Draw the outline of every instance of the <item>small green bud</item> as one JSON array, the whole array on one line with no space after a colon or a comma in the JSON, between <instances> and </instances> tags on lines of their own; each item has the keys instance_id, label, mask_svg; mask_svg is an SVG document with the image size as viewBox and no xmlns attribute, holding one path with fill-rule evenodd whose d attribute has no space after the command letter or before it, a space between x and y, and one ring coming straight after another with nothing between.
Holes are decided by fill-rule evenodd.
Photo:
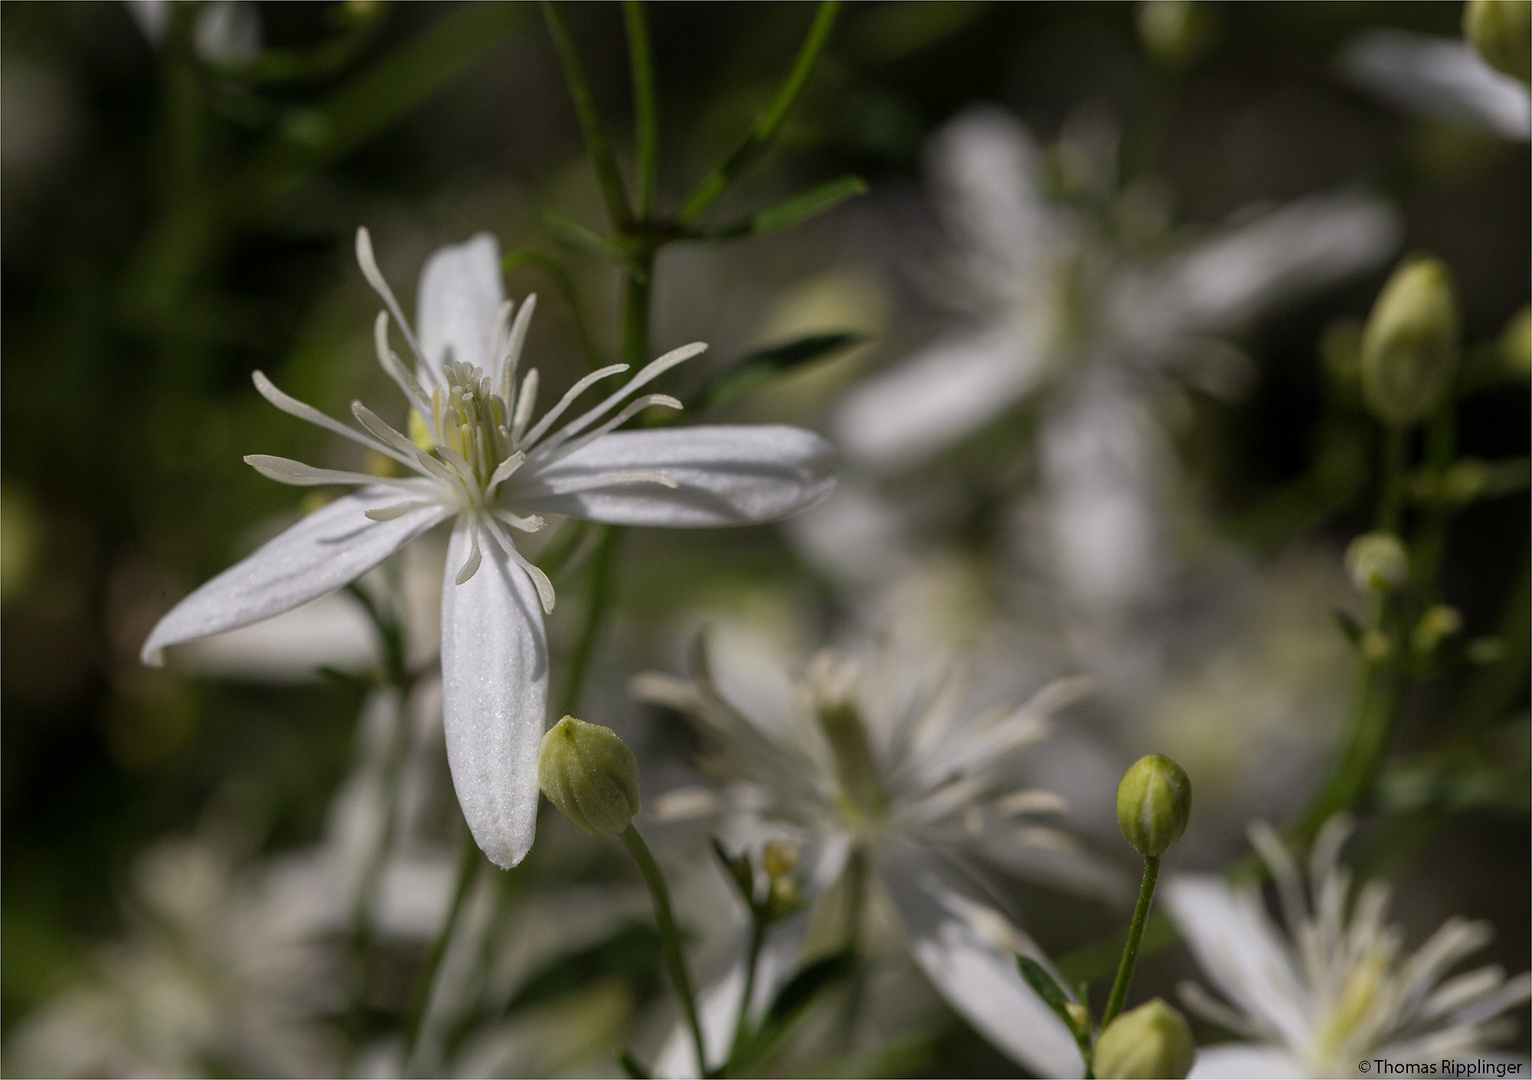
<instances>
[{"instance_id":1,"label":"small green bud","mask_svg":"<svg viewBox=\"0 0 1532 1080\"><path fill-rule=\"evenodd\" d=\"M1469 0L1464 9L1463 32L1465 37L1492 67L1525 83L1532 79L1532 3L1527 0Z\"/></svg>"},{"instance_id":2,"label":"small green bud","mask_svg":"<svg viewBox=\"0 0 1532 1080\"><path fill-rule=\"evenodd\" d=\"M1353 584L1359 591L1385 594L1403 585L1408 578L1409 564L1407 551L1398 536L1390 532L1376 531L1356 537L1348 547L1345 556L1346 567Z\"/></svg>"},{"instance_id":3,"label":"small green bud","mask_svg":"<svg viewBox=\"0 0 1532 1080\"><path fill-rule=\"evenodd\" d=\"M617 835L627 828L640 806L637 765L633 752L612 729L566 716L544 735L539 753L538 774L540 787L550 802L583 830L593 835Z\"/></svg>"},{"instance_id":4,"label":"small green bud","mask_svg":"<svg viewBox=\"0 0 1532 1080\"><path fill-rule=\"evenodd\" d=\"M1403 427L1418 421L1429 412L1449 386L1457 358L1458 317L1451 282L1445 266L1437 259L1419 258L1405 261L1392 275L1376 301L1365 328L1362 341L1361 372L1364 397L1371 411L1387 424Z\"/></svg>"},{"instance_id":5,"label":"small green bud","mask_svg":"<svg viewBox=\"0 0 1532 1080\"><path fill-rule=\"evenodd\" d=\"M1445 638L1460 633L1462 628L1462 616L1456 609L1446 604L1437 604L1428 609L1421 617L1414 630L1412 639L1415 650L1422 655L1430 655Z\"/></svg>"},{"instance_id":6,"label":"small green bud","mask_svg":"<svg viewBox=\"0 0 1532 1080\"><path fill-rule=\"evenodd\" d=\"M1137 25L1140 39L1146 50L1156 61L1170 68L1184 68L1190 66L1205 55L1217 36L1212 12L1207 5L1190 0L1145 0L1139 6Z\"/></svg>"},{"instance_id":7,"label":"small green bud","mask_svg":"<svg viewBox=\"0 0 1532 1080\"><path fill-rule=\"evenodd\" d=\"M1191 803L1191 788L1188 776L1178 764L1165 756L1153 754L1140 758L1124 775L1117 792L1117 813L1120 829L1130 844L1144 856L1160 856L1180 840L1188 823Z\"/></svg>"},{"instance_id":8,"label":"small green bud","mask_svg":"<svg viewBox=\"0 0 1532 1080\"><path fill-rule=\"evenodd\" d=\"M1393 654L1393 642L1386 633L1376 629L1372 629L1365 632L1358 642L1358 649L1363 658L1372 664L1380 664L1388 660Z\"/></svg>"},{"instance_id":9,"label":"small green bud","mask_svg":"<svg viewBox=\"0 0 1532 1080\"><path fill-rule=\"evenodd\" d=\"M1142 1078L1185 1078L1190 1071L1196 1055L1196 1047L1188 1023L1181 1014L1162 999L1156 998L1146 1004L1117 1016L1101 1033L1096 1042L1092 1062L1093 1074L1102 1080L1138 1080Z\"/></svg>"},{"instance_id":10,"label":"small green bud","mask_svg":"<svg viewBox=\"0 0 1532 1080\"><path fill-rule=\"evenodd\" d=\"M1532 377L1532 307L1524 307L1507 323L1498 341L1498 347L1501 358L1507 369L1522 378Z\"/></svg>"}]
</instances>

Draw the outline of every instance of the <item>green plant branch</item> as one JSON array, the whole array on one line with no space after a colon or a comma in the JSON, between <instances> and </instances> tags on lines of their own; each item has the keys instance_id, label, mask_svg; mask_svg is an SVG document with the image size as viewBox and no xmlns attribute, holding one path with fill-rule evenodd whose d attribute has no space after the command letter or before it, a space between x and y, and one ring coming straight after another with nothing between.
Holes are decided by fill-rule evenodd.
<instances>
[{"instance_id":1,"label":"green plant branch","mask_svg":"<svg viewBox=\"0 0 1532 1080\"><path fill-rule=\"evenodd\" d=\"M647 18L641 0L624 0L623 11L629 47L635 126L636 160L635 168L636 216L640 222L649 222L654 212L658 172L658 112L652 48Z\"/></svg>"},{"instance_id":2,"label":"green plant branch","mask_svg":"<svg viewBox=\"0 0 1532 1080\"><path fill-rule=\"evenodd\" d=\"M457 925L472 883L481 867L477 846L465 824L461 832L458 874L449 911L418 972L407 1015L401 1059L406 1077L414 1074L414 1059L429 1010L432 991L441 962Z\"/></svg>"},{"instance_id":3,"label":"green plant branch","mask_svg":"<svg viewBox=\"0 0 1532 1080\"><path fill-rule=\"evenodd\" d=\"M1136 965L1155 890L1160 864L1160 856L1146 856L1143 878L1128 934L1108 1001L1101 1018L1102 1030L1120 1013L1125 1003Z\"/></svg>"},{"instance_id":4,"label":"green plant branch","mask_svg":"<svg viewBox=\"0 0 1532 1080\"><path fill-rule=\"evenodd\" d=\"M800 101L835 25L840 5L839 0L822 0L793 67L772 103L757 119L749 132L720 167L706 177L685 203L678 216L681 224L690 224L720 197L735 180L759 160L769 149L787 119Z\"/></svg>"},{"instance_id":5,"label":"green plant branch","mask_svg":"<svg viewBox=\"0 0 1532 1080\"><path fill-rule=\"evenodd\" d=\"M589 367L594 370L602 366L602 356L592 333L572 277L558 261L538 251L522 248L506 254L502 260L502 268L507 274L522 268L537 269L547 276L561 295L570 312L581 347Z\"/></svg>"},{"instance_id":6,"label":"green plant branch","mask_svg":"<svg viewBox=\"0 0 1532 1080\"><path fill-rule=\"evenodd\" d=\"M589 81L568 27L558 6L549 0L541 0L539 5L559 55L566 83L572 97L587 148L591 156L610 222L615 230L623 231L632 223L632 217L616 157L604 129Z\"/></svg>"},{"instance_id":7,"label":"green plant branch","mask_svg":"<svg viewBox=\"0 0 1532 1080\"><path fill-rule=\"evenodd\" d=\"M619 533L616 526L601 526L605 531L598 543L592 562L590 578L590 592L587 600L582 631L572 654L564 692L561 698L559 715L573 715L577 710L582 687L610 599L612 573Z\"/></svg>"},{"instance_id":8,"label":"green plant branch","mask_svg":"<svg viewBox=\"0 0 1532 1080\"><path fill-rule=\"evenodd\" d=\"M680 931L675 922L668 888L658 865L644 840L633 825L629 824L621 835L621 839L637 863L650 892L668 969L692 1035L700 1076L709 1076L705 1043L691 983L685 962Z\"/></svg>"}]
</instances>

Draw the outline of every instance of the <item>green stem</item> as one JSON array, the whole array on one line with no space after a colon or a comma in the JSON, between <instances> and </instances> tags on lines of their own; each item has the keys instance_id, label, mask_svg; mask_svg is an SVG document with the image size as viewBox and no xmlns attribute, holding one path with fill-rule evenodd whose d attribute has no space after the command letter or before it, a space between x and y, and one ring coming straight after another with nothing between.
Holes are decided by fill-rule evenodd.
<instances>
[{"instance_id":1,"label":"green stem","mask_svg":"<svg viewBox=\"0 0 1532 1080\"><path fill-rule=\"evenodd\" d=\"M540 7L560 58L566 83L573 99L584 138L592 159L609 218L614 229L623 230L631 223L632 218L615 154L607 137L596 106L592 90L568 27L557 5L547 0L542 0Z\"/></svg>"},{"instance_id":2,"label":"green stem","mask_svg":"<svg viewBox=\"0 0 1532 1080\"><path fill-rule=\"evenodd\" d=\"M628 39L635 120L636 164L636 210L638 221L647 223L653 214L657 184L658 154L658 114L652 50L646 13L640 0L624 0L623 10Z\"/></svg>"},{"instance_id":3,"label":"green stem","mask_svg":"<svg viewBox=\"0 0 1532 1080\"><path fill-rule=\"evenodd\" d=\"M406 1076L414 1075L413 1060L429 1009L432 989L444 954L457 925L473 880L481 865L477 855L477 847L466 826L462 831L458 873L449 912L422 965L411 998L401 1058Z\"/></svg>"},{"instance_id":4,"label":"green stem","mask_svg":"<svg viewBox=\"0 0 1532 1080\"><path fill-rule=\"evenodd\" d=\"M561 702L559 715L573 715L578 707L581 691L610 600L613 566L619 531L616 526L600 526L604 531L593 556L590 579L590 591L587 601L582 632L571 657L568 676Z\"/></svg>"},{"instance_id":5,"label":"green stem","mask_svg":"<svg viewBox=\"0 0 1532 1080\"><path fill-rule=\"evenodd\" d=\"M1158 875L1160 862L1160 856L1146 856L1144 874L1128 935L1108 1002L1101 1018L1102 1030L1120 1013L1125 1003L1138 957L1139 948L1152 902Z\"/></svg>"},{"instance_id":6,"label":"green stem","mask_svg":"<svg viewBox=\"0 0 1532 1080\"><path fill-rule=\"evenodd\" d=\"M1404 465L1408 429L1391 425L1386 429L1382 446L1381 478L1375 520L1375 529L1382 531L1397 532L1403 493Z\"/></svg>"},{"instance_id":7,"label":"green stem","mask_svg":"<svg viewBox=\"0 0 1532 1080\"><path fill-rule=\"evenodd\" d=\"M621 360L636 371L648 360L653 271L656 251L647 248L636 256L637 272L628 272L625 281L622 353Z\"/></svg>"},{"instance_id":8,"label":"green stem","mask_svg":"<svg viewBox=\"0 0 1532 1080\"><path fill-rule=\"evenodd\" d=\"M708 176L687 200L678 216L681 224L689 224L717 200L735 179L760 159L770 147L785 121L800 101L834 27L840 6L839 0L821 0L808 34L789 75L770 106L762 113L746 136L720 167Z\"/></svg>"},{"instance_id":9,"label":"green stem","mask_svg":"<svg viewBox=\"0 0 1532 1080\"><path fill-rule=\"evenodd\" d=\"M744 990L737 1013L734 1037L729 1057L731 1063L747 1040L747 1025L749 1009L756 982L760 952L763 947L767 927L763 912L752 904L752 924L751 937L748 951Z\"/></svg>"},{"instance_id":10,"label":"green stem","mask_svg":"<svg viewBox=\"0 0 1532 1080\"><path fill-rule=\"evenodd\" d=\"M680 933L674 919L668 888L658 865L644 840L633 825L629 824L621 835L622 841L637 862L651 895L668 968L693 1038L700 1076L708 1076L706 1049L694 996L684 957Z\"/></svg>"}]
</instances>

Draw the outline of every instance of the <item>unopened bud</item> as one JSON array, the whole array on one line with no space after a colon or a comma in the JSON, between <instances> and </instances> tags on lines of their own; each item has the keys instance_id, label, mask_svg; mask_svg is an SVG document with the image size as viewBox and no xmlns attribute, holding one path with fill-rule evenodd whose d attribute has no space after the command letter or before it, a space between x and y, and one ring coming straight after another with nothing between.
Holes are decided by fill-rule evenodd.
<instances>
[{"instance_id":1,"label":"unopened bud","mask_svg":"<svg viewBox=\"0 0 1532 1080\"><path fill-rule=\"evenodd\" d=\"M1408 578L1409 564L1407 551L1398 536L1390 532L1376 531L1356 537L1348 547L1345 556L1347 572L1358 591L1386 594L1403 585Z\"/></svg>"},{"instance_id":2,"label":"unopened bud","mask_svg":"<svg viewBox=\"0 0 1532 1080\"><path fill-rule=\"evenodd\" d=\"M539 753L538 774L540 787L551 803L583 830L593 835L616 835L626 830L640 806L637 763L633 752L612 729L566 716L544 735Z\"/></svg>"},{"instance_id":3,"label":"unopened bud","mask_svg":"<svg viewBox=\"0 0 1532 1080\"><path fill-rule=\"evenodd\" d=\"M1363 634L1358 642L1358 648L1361 655L1369 663L1380 664L1388 660L1393 654L1393 643L1389 636L1381 630L1371 629Z\"/></svg>"},{"instance_id":4,"label":"unopened bud","mask_svg":"<svg viewBox=\"0 0 1532 1080\"><path fill-rule=\"evenodd\" d=\"M1532 79L1532 4L1527 0L1469 0L1464 9L1463 20L1464 35L1490 66L1525 83Z\"/></svg>"},{"instance_id":5,"label":"unopened bud","mask_svg":"<svg viewBox=\"0 0 1532 1080\"><path fill-rule=\"evenodd\" d=\"M1507 323L1498 341L1498 346L1501 359L1509 371L1523 378L1532 377L1532 307L1524 307Z\"/></svg>"},{"instance_id":6,"label":"unopened bud","mask_svg":"<svg viewBox=\"0 0 1532 1080\"><path fill-rule=\"evenodd\" d=\"M768 876L775 879L791 875L797 867L799 860L799 852L796 846L784 840L775 839L765 843L762 855L762 866Z\"/></svg>"},{"instance_id":7,"label":"unopened bud","mask_svg":"<svg viewBox=\"0 0 1532 1080\"><path fill-rule=\"evenodd\" d=\"M1207 5L1190 0L1145 0L1139 7L1137 22L1140 39L1148 52L1155 60L1169 67L1178 68L1189 66L1205 54L1216 36L1212 13Z\"/></svg>"},{"instance_id":8,"label":"unopened bud","mask_svg":"<svg viewBox=\"0 0 1532 1080\"><path fill-rule=\"evenodd\" d=\"M1416 651L1424 655L1430 655L1445 638L1459 633L1462 628L1462 616L1456 609L1446 604L1437 604L1428 609L1421 617L1413 632L1413 644Z\"/></svg>"},{"instance_id":9,"label":"unopened bud","mask_svg":"<svg viewBox=\"0 0 1532 1080\"><path fill-rule=\"evenodd\" d=\"M1196 1047L1187 1021L1178 1011L1158 997L1146 1004L1117 1016L1101 1033L1096 1042L1092 1062L1093 1074L1102 1080L1137 1080L1141 1078L1185 1078L1190 1071L1196 1055Z\"/></svg>"},{"instance_id":10,"label":"unopened bud","mask_svg":"<svg viewBox=\"0 0 1532 1080\"><path fill-rule=\"evenodd\" d=\"M1458 323L1456 305L1448 272L1439 260L1423 258L1406 261L1396 270L1377 299L1364 330L1361 359L1364 398L1375 415L1392 426L1407 426L1425 417L1449 386L1457 358Z\"/></svg>"},{"instance_id":11,"label":"unopened bud","mask_svg":"<svg viewBox=\"0 0 1532 1080\"><path fill-rule=\"evenodd\" d=\"M1163 755L1152 754L1141 758L1124 775L1117 792L1117 813L1120 829L1130 844L1143 855L1153 857L1161 855L1179 841L1188 823L1191 803L1191 788L1188 776L1178 764Z\"/></svg>"}]
</instances>

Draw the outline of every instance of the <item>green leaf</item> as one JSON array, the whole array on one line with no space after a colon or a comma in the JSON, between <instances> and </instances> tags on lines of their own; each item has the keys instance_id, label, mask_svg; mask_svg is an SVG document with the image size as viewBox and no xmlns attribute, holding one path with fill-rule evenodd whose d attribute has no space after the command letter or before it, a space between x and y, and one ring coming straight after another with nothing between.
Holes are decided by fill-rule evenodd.
<instances>
[{"instance_id":1,"label":"green leaf","mask_svg":"<svg viewBox=\"0 0 1532 1080\"><path fill-rule=\"evenodd\" d=\"M601 235L571 219L550 211L544 211L541 216L542 222L558 241L572 248L592 254L623 267L641 281L646 280L647 275L632 254L617 241Z\"/></svg>"},{"instance_id":2,"label":"green leaf","mask_svg":"<svg viewBox=\"0 0 1532 1080\"><path fill-rule=\"evenodd\" d=\"M617 1055L618 1062L626 1075L632 1080L650 1080L652 1074L633 1054L628 1048L620 1048Z\"/></svg>"},{"instance_id":3,"label":"green leaf","mask_svg":"<svg viewBox=\"0 0 1532 1080\"><path fill-rule=\"evenodd\" d=\"M1364 630L1350 614L1340 609L1331 609L1331 618L1353 647L1359 646Z\"/></svg>"},{"instance_id":4,"label":"green leaf","mask_svg":"<svg viewBox=\"0 0 1532 1080\"><path fill-rule=\"evenodd\" d=\"M823 991L849 975L855 966L855 953L849 950L819 959L801 968L778 993L758 1028L728 1064L725 1070L732 1075L745 1073L765 1057L772 1047Z\"/></svg>"},{"instance_id":5,"label":"green leaf","mask_svg":"<svg viewBox=\"0 0 1532 1080\"><path fill-rule=\"evenodd\" d=\"M1017 954L1016 959L1019 972L1027 983L1078 1037L1079 1033L1074 1019L1068 1009L1068 1001L1063 991L1044 967L1028 956Z\"/></svg>"},{"instance_id":6,"label":"green leaf","mask_svg":"<svg viewBox=\"0 0 1532 1080\"><path fill-rule=\"evenodd\" d=\"M859 176L847 175L823 184L759 211L742 220L712 229L694 230L687 235L697 239L718 240L764 235L792 227L829 210L848 199L866 192L867 186Z\"/></svg>"},{"instance_id":7,"label":"green leaf","mask_svg":"<svg viewBox=\"0 0 1532 1080\"><path fill-rule=\"evenodd\" d=\"M731 856L717 837L709 837L710 843L715 854L735 885L747 907L753 911L755 902L754 869L747 855Z\"/></svg>"},{"instance_id":8,"label":"green leaf","mask_svg":"<svg viewBox=\"0 0 1532 1080\"><path fill-rule=\"evenodd\" d=\"M868 341L867 335L851 331L841 331L806 336L750 353L736 361L717 380L706 394L702 404L712 406L746 397L780 375L804 365L853 348Z\"/></svg>"}]
</instances>

